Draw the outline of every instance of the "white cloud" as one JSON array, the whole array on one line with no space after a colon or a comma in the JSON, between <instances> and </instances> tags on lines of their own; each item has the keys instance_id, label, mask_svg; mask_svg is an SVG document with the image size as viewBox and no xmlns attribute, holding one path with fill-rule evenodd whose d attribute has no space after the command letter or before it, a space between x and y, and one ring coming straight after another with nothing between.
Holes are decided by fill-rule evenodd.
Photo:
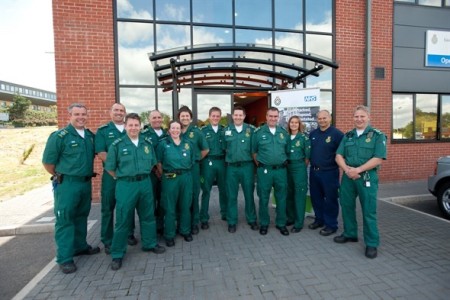
<instances>
[{"instance_id":1,"label":"white cloud","mask_svg":"<svg viewBox=\"0 0 450 300\"><path fill-rule=\"evenodd\" d=\"M53 33L52 16L52 0L46 0L37 1L33 0L3 0L0 12L0 32L2 32L2 45L0 48L0 79L6 81L56 92Z\"/></svg>"}]
</instances>

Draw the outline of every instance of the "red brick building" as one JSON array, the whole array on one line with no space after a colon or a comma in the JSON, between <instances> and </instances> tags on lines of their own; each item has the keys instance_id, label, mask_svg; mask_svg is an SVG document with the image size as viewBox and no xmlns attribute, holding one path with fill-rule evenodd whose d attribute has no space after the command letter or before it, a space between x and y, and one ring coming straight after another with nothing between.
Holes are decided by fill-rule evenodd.
<instances>
[{"instance_id":1,"label":"red brick building","mask_svg":"<svg viewBox=\"0 0 450 300\"><path fill-rule=\"evenodd\" d=\"M325 68L318 80L308 77L301 87L320 87L324 106L333 112L335 125L343 131L353 128L352 116L354 107L359 104L370 105L372 125L383 131L388 136L388 160L383 164L380 175L382 181L396 181L426 178L433 171L436 158L450 154L449 120L450 110L450 70L447 66L431 67L424 64L426 53L426 34L431 30L450 31L450 1L430 1L424 6L420 0L405 1L377 0L370 1L294 0L290 1L264 0L235 1L231 0L210 1L206 4L199 0L142 1L138 0L84 1L53 0L53 7L58 113L60 127L67 123L66 107L73 102L82 102L89 107L89 128L94 129L108 120L110 106L116 102L124 103L130 111L141 112L156 108L168 114L174 110L171 92L164 92L163 82L159 80L147 56L180 47L194 47L200 44L261 44L296 49L300 54L315 53L339 65L339 69ZM224 89L224 83L206 88L197 86L193 83L180 90L178 103L191 105L199 118L206 103L202 103L205 96L216 94L231 95L231 100L226 105L225 110L238 100L237 93L256 92L235 84ZM267 97L263 96L250 104L247 110L265 113L268 104ZM306 59L299 62L307 70L312 64ZM274 64L271 69L275 72L281 67ZM271 53L274 62L280 56ZM196 59L198 54L191 54L190 59ZM102 172L98 163L95 171Z\"/></svg>"}]
</instances>

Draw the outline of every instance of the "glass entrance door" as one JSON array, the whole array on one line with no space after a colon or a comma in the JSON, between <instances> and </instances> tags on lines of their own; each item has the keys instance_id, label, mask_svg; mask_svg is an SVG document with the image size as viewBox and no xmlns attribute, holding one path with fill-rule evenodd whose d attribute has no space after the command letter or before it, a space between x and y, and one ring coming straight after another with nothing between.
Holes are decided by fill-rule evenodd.
<instances>
[{"instance_id":1,"label":"glass entrance door","mask_svg":"<svg viewBox=\"0 0 450 300\"><path fill-rule=\"evenodd\" d=\"M221 109L222 113L222 117L221 124L225 124L225 122L229 122L231 119L231 115L233 96L232 92L225 92L203 91L195 91L194 94L193 108L193 112L196 116L197 122L199 124L204 124L207 120L209 116L209 111L211 107L217 107Z\"/></svg>"}]
</instances>

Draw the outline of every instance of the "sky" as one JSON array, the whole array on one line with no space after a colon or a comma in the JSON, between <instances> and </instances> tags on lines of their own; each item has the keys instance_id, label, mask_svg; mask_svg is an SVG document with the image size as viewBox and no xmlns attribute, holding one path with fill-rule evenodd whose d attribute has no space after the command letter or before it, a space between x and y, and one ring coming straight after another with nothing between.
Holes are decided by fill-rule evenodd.
<instances>
[{"instance_id":1,"label":"sky","mask_svg":"<svg viewBox=\"0 0 450 300\"><path fill-rule=\"evenodd\" d=\"M1 39L0 54L0 80L23 85L35 88L56 92L54 53L53 31L52 18L52 0L1 0L0 19L0 35Z\"/></svg>"}]
</instances>

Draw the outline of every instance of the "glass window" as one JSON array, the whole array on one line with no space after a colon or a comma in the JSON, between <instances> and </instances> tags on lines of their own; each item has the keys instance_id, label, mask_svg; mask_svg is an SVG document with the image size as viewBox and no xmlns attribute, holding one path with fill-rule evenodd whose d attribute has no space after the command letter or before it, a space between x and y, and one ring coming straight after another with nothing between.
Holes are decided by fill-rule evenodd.
<instances>
[{"instance_id":1,"label":"glass window","mask_svg":"<svg viewBox=\"0 0 450 300\"><path fill-rule=\"evenodd\" d=\"M193 12L194 10L193 18L193 22L208 23L219 24L223 24L232 25L232 0L207 0L209 1L201 0L193 0Z\"/></svg>"},{"instance_id":2,"label":"glass window","mask_svg":"<svg viewBox=\"0 0 450 300\"><path fill-rule=\"evenodd\" d=\"M236 32L236 43L241 43L260 44L272 46L272 32L270 31L256 30L251 30L237 29Z\"/></svg>"},{"instance_id":3,"label":"glass window","mask_svg":"<svg viewBox=\"0 0 450 300\"><path fill-rule=\"evenodd\" d=\"M319 35L307 34L306 37L306 51L307 53L311 53L313 56L317 56L322 57L328 59L332 59L332 37L327 35Z\"/></svg>"},{"instance_id":4,"label":"glass window","mask_svg":"<svg viewBox=\"0 0 450 300\"><path fill-rule=\"evenodd\" d=\"M189 26L179 25L157 25L156 28L157 32L156 33L156 43L157 47L156 51L166 50L164 49L178 48L184 46L191 46L190 39L190 31Z\"/></svg>"},{"instance_id":5,"label":"glass window","mask_svg":"<svg viewBox=\"0 0 450 300\"><path fill-rule=\"evenodd\" d=\"M394 0L397 2L404 2L415 3L415 0Z\"/></svg>"},{"instance_id":6,"label":"glass window","mask_svg":"<svg viewBox=\"0 0 450 300\"><path fill-rule=\"evenodd\" d=\"M440 115L441 123L440 121L441 126L440 133L440 138L443 139L450 139L450 95L446 95L441 97L441 111Z\"/></svg>"},{"instance_id":7,"label":"glass window","mask_svg":"<svg viewBox=\"0 0 450 300\"><path fill-rule=\"evenodd\" d=\"M310 31L323 32L332 32L332 0L306 0L306 30Z\"/></svg>"},{"instance_id":8,"label":"glass window","mask_svg":"<svg viewBox=\"0 0 450 300\"><path fill-rule=\"evenodd\" d=\"M251 26L272 28L272 17L271 0L235 0L235 24L238 25Z\"/></svg>"},{"instance_id":9,"label":"glass window","mask_svg":"<svg viewBox=\"0 0 450 300\"><path fill-rule=\"evenodd\" d=\"M297 33L279 32L275 32L275 46L280 47L286 47L286 48L298 50L302 52L303 50L303 34Z\"/></svg>"},{"instance_id":10,"label":"glass window","mask_svg":"<svg viewBox=\"0 0 450 300\"><path fill-rule=\"evenodd\" d=\"M206 27L194 26L193 31L193 44L196 45L216 43L232 43L232 30L228 28L210 27Z\"/></svg>"},{"instance_id":11,"label":"glass window","mask_svg":"<svg viewBox=\"0 0 450 300\"><path fill-rule=\"evenodd\" d=\"M169 21L187 22L190 21L190 7L189 0L156 0L156 19L160 20Z\"/></svg>"},{"instance_id":12,"label":"glass window","mask_svg":"<svg viewBox=\"0 0 450 300\"><path fill-rule=\"evenodd\" d=\"M324 70L320 71L318 77L311 75L307 77L306 78L306 84L307 88L318 87L322 89L332 89L332 69L328 67L324 67Z\"/></svg>"},{"instance_id":13,"label":"glass window","mask_svg":"<svg viewBox=\"0 0 450 300\"><path fill-rule=\"evenodd\" d=\"M127 113L136 113L140 114L147 112L156 108L155 93L155 88L120 88L120 103L126 107Z\"/></svg>"},{"instance_id":14,"label":"glass window","mask_svg":"<svg viewBox=\"0 0 450 300\"><path fill-rule=\"evenodd\" d=\"M152 1L144 0L116 0L117 10L117 17L120 18L140 19L147 20L152 20L153 18Z\"/></svg>"},{"instance_id":15,"label":"glass window","mask_svg":"<svg viewBox=\"0 0 450 300\"><path fill-rule=\"evenodd\" d=\"M450 0L446 0L445 5L446 6L450 6Z\"/></svg>"},{"instance_id":16,"label":"glass window","mask_svg":"<svg viewBox=\"0 0 450 300\"><path fill-rule=\"evenodd\" d=\"M415 129L416 139L436 139L437 123L438 95L426 94L417 94L416 97L415 120Z\"/></svg>"},{"instance_id":17,"label":"glass window","mask_svg":"<svg viewBox=\"0 0 450 300\"><path fill-rule=\"evenodd\" d=\"M154 71L147 54L154 51L153 40L153 25L145 23L119 22L118 25L118 41L119 47L118 51L119 57L119 84L154 84Z\"/></svg>"},{"instance_id":18,"label":"glass window","mask_svg":"<svg viewBox=\"0 0 450 300\"><path fill-rule=\"evenodd\" d=\"M303 0L275 0L275 28L286 29L299 30L303 30L303 6L302 4Z\"/></svg>"},{"instance_id":19,"label":"glass window","mask_svg":"<svg viewBox=\"0 0 450 300\"><path fill-rule=\"evenodd\" d=\"M413 95L406 95L400 94L398 95L393 95L393 139L414 139L413 134Z\"/></svg>"},{"instance_id":20,"label":"glass window","mask_svg":"<svg viewBox=\"0 0 450 300\"><path fill-rule=\"evenodd\" d=\"M175 118L172 114L172 91L163 92L164 89L158 88L158 110L162 113L169 116L171 120ZM185 105L192 109L192 90L189 88L182 88L178 94L179 107Z\"/></svg>"},{"instance_id":21,"label":"glass window","mask_svg":"<svg viewBox=\"0 0 450 300\"><path fill-rule=\"evenodd\" d=\"M442 3L442 1L440 0L418 0L418 4L421 5L432 6L441 7Z\"/></svg>"},{"instance_id":22,"label":"glass window","mask_svg":"<svg viewBox=\"0 0 450 300\"><path fill-rule=\"evenodd\" d=\"M320 104L320 109L324 109L330 111L328 112L332 112L332 92L326 91L321 91L320 94L320 100L321 106Z\"/></svg>"}]
</instances>

